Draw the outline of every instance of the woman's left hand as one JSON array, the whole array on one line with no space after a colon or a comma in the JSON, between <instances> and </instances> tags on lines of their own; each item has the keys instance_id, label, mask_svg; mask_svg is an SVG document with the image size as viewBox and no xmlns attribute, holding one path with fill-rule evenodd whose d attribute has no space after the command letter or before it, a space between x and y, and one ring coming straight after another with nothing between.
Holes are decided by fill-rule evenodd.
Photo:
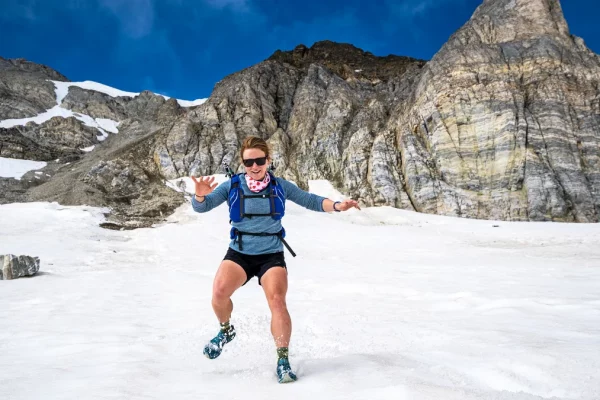
<instances>
[{"instance_id":1,"label":"woman's left hand","mask_svg":"<svg viewBox=\"0 0 600 400\"><path fill-rule=\"evenodd\" d=\"M360 210L360 208L357 201L353 200L346 200L336 204L335 207L338 211L346 211L352 208L356 208L356 209Z\"/></svg>"}]
</instances>

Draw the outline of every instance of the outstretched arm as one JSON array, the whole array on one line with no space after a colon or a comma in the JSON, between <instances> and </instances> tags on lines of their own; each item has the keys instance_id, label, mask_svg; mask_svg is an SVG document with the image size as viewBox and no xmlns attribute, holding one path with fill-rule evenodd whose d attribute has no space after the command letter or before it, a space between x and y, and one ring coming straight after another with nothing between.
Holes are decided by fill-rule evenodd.
<instances>
[{"instance_id":1,"label":"outstretched arm","mask_svg":"<svg viewBox=\"0 0 600 400\"><path fill-rule=\"evenodd\" d=\"M191 177L195 184L195 193L192 199L192 205L194 210L201 213L209 211L216 207L227 200L230 182L228 181L223 183L217 187L217 183L214 183L214 177L201 177L199 178Z\"/></svg>"},{"instance_id":2,"label":"outstretched arm","mask_svg":"<svg viewBox=\"0 0 600 400\"><path fill-rule=\"evenodd\" d=\"M357 201L353 200L335 201L328 199L324 199L322 205L322 207L325 212L330 212L334 211L338 212L342 211L346 211L352 208L356 208L356 209L360 210L360 208Z\"/></svg>"},{"instance_id":3,"label":"outstretched arm","mask_svg":"<svg viewBox=\"0 0 600 400\"><path fill-rule=\"evenodd\" d=\"M357 202L353 200L348 200L341 202L334 202L334 201L318 195L304 191L295 185L285 180L278 178L280 180L286 194L286 198L308 209L315 211L322 211L326 212L339 211L345 211L353 207L359 209L360 209Z\"/></svg>"}]
</instances>

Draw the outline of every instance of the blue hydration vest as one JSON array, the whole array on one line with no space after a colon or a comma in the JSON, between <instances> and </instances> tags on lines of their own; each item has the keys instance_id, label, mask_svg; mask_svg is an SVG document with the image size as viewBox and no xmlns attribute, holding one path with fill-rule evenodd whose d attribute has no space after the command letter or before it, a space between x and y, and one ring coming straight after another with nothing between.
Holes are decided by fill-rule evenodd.
<instances>
[{"instance_id":1,"label":"blue hydration vest","mask_svg":"<svg viewBox=\"0 0 600 400\"><path fill-rule=\"evenodd\" d=\"M282 187L277 182L275 177L269 172L270 177L269 190L268 194L260 194L245 195L240 183L240 173L231 177L231 185L228 197L229 212L231 221L236 222L241 222L243 218L247 217L262 216L270 216L276 220L281 220L285 213L285 193ZM266 214L249 214L245 213L245 199L270 198L270 213Z\"/></svg>"},{"instance_id":2,"label":"blue hydration vest","mask_svg":"<svg viewBox=\"0 0 600 400\"><path fill-rule=\"evenodd\" d=\"M250 218L258 216L270 216L275 220L281 220L285 214L285 193L282 186L278 184L274 175L269 172L270 178L270 182L268 188L268 194L254 194L246 195L241 187L240 176L244 174L236 174L231 177L231 183L227 201L229 208L230 222L241 222L243 218ZM240 250L243 250L242 238L244 235L253 236L278 236L282 242L294 257L297 256L284 239L286 231L282 228L278 233L266 233L244 232L240 231L233 226L230 232L230 238L238 242ZM257 198L270 199L270 212L265 214L251 214L245 213L245 203L246 199L258 199Z\"/></svg>"}]
</instances>

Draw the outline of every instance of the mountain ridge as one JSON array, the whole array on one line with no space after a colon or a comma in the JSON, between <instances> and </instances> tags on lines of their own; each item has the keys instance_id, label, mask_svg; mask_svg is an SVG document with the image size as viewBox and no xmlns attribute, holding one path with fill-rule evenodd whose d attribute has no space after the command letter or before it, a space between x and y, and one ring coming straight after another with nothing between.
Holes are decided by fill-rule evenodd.
<instances>
[{"instance_id":1,"label":"mountain ridge","mask_svg":"<svg viewBox=\"0 0 600 400\"><path fill-rule=\"evenodd\" d=\"M108 206L119 199L121 210L132 210L154 191L164 193L157 183L187 175L208 175L221 172L223 162L241 171L237 153L245 135L258 135L271 143L277 173L307 189L308 180L329 179L338 190L368 206L386 205L422 212L481 219L548 221L597 222L600 215L600 58L584 46L583 40L570 34L558 0L486 0L429 62L398 56L377 57L353 46L325 41L315 43L311 48L301 45L290 51L276 51L264 61L219 80L206 104L183 109L150 93L138 101L108 98L77 89L70 90L64 106L105 118L118 118L122 127L132 127L132 137L149 137L142 152L132 149L75 180L75 186L96 188ZM125 220L143 225L170 210L163 204L158 212L145 210L153 216L145 220L140 213L130 212ZM27 191L30 199L43 200L51 181ZM123 188L128 185L134 188L123 198ZM121 188L115 197L110 181ZM119 128L119 135L129 136L128 130Z\"/></svg>"}]
</instances>

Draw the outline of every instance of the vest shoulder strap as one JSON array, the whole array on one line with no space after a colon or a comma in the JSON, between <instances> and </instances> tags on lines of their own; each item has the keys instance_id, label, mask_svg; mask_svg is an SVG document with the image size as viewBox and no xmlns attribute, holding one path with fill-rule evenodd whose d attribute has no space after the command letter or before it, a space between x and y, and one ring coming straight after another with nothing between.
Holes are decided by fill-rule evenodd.
<instances>
[{"instance_id":1,"label":"vest shoulder strap","mask_svg":"<svg viewBox=\"0 0 600 400\"><path fill-rule=\"evenodd\" d=\"M231 188L236 188L240 186L240 175L242 174L235 174L237 175L233 175L230 180L231 180Z\"/></svg>"},{"instance_id":2,"label":"vest shoulder strap","mask_svg":"<svg viewBox=\"0 0 600 400\"><path fill-rule=\"evenodd\" d=\"M270 176L271 182L270 180L270 184L279 188L283 193L283 189L282 187L278 182L276 177L270 172L268 172Z\"/></svg>"}]
</instances>

